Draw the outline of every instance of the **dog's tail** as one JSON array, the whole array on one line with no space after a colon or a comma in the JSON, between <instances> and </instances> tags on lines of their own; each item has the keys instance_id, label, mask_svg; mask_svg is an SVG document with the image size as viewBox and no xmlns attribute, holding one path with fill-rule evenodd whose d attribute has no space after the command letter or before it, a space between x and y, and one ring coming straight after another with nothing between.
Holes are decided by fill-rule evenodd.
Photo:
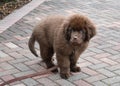
<instances>
[{"instance_id":1,"label":"dog's tail","mask_svg":"<svg viewBox=\"0 0 120 86\"><path fill-rule=\"evenodd\" d=\"M35 43L35 38L33 34L32 35L29 40L28 45L31 52L37 57L39 56L37 54L34 47Z\"/></svg>"}]
</instances>

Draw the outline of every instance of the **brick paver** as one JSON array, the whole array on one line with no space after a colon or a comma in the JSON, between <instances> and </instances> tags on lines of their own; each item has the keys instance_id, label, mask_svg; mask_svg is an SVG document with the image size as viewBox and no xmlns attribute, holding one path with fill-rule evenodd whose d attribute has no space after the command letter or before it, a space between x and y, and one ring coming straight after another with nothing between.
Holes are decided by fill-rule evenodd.
<instances>
[{"instance_id":1,"label":"brick paver","mask_svg":"<svg viewBox=\"0 0 120 86\"><path fill-rule=\"evenodd\" d=\"M10 84L12 86L120 86L120 1L118 0L46 0L45 2L40 5L21 19L16 23L0 34L0 83L1 83L7 80L13 79L13 78L33 73L44 70L45 69L44 65L37 64L41 62L41 58L32 55L27 46L28 40L32 32L34 26L43 18L48 15L53 14L59 14L68 15L74 13L81 13L91 18L96 25L97 29L97 34L91 41L87 50L82 54L80 60L79 58L78 63L77 65L81 67L81 72L79 73L75 73L67 80L61 79L58 73L56 74L51 73L44 75L31 78L30 78ZM39 53L39 49L37 43L36 45L36 49Z\"/></svg>"}]
</instances>

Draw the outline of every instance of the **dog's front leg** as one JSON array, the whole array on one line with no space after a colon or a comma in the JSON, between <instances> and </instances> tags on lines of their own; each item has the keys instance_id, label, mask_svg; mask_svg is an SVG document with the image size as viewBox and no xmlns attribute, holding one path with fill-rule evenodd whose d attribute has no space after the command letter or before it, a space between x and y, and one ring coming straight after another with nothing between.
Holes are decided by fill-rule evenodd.
<instances>
[{"instance_id":1,"label":"dog's front leg","mask_svg":"<svg viewBox=\"0 0 120 86\"><path fill-rule=\"evenodd\" d=\"M60 69L60 74L61 78L68 79L70 76L70 63L69 56L59 55L61 54L55 54L57 55L57 59L58 65Z\"/></svg>"},{"instance_id":2,"label":"dog's front leg","mask_svg":"<svg viewBox=\"0 0 120 86\"><path fill-rule=\"evenodd\" d=\"M80 56L74 55L71 57L70 58L70 71L73 72L80 72L81 71L80 66L79 68L76 64L79 57Z\"/></svg>"}]
</instances>

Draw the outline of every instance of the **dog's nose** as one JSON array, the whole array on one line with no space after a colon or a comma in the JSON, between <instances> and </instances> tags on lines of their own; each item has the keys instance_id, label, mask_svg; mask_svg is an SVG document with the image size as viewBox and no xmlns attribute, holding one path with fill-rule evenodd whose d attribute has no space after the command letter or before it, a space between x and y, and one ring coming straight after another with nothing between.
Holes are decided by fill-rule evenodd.
<instances>
[{"instance_id":1,"label":"dog's nose","mask_svg":"<svg viewBox=\"0 0 120 86\"><path fill-rule=\"evenodd\" d=\"M73 42L77 42L78 40L77 36L76 38L75 36L73 39Z\"/></svg>"},{"instance_id":2,"label":"dog's nose","mask_svg":"<svg viewBox=\"0 0 120 86\"><path fill-rule=\"evenodd\" d=\"M77 40L77 36L74 36L74 40Z\"/></svg>"}]
</instances>

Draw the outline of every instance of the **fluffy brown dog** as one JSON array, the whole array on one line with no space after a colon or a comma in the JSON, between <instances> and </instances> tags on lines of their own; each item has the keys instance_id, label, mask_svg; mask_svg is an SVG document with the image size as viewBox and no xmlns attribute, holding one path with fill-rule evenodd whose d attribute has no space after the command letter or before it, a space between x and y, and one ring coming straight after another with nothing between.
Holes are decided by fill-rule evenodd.
<instances>
[{"instance_id":1,"label":"fluffy brown dog","mask_svg":"<svg viewBox=\"0 0 120 86\"><path fill-rule=\"evenodd\" d=\"M40 47L41 56L44 62L46 63L48 69L54 66L54 64L52 61L52 57L55 52L56 54L57 62L58 66L60 69L60 76L65 79L67 79L70 75L70 71L74 72L78 72L80 71L80 67L77 67L76 64L77 61L82 52L87 48L89 41L96 33L96 31L95 27L91 21L86 17L82 15L76 14L73 15L68 17L57 15L49 16L41 21L35 28L29 41L29 47L32 53L36 56L38 56L34 48L34 44L36 40L39 43ZM57 68L56 70L53 71L57 71Z\"/></svg>"}]
</instances>

